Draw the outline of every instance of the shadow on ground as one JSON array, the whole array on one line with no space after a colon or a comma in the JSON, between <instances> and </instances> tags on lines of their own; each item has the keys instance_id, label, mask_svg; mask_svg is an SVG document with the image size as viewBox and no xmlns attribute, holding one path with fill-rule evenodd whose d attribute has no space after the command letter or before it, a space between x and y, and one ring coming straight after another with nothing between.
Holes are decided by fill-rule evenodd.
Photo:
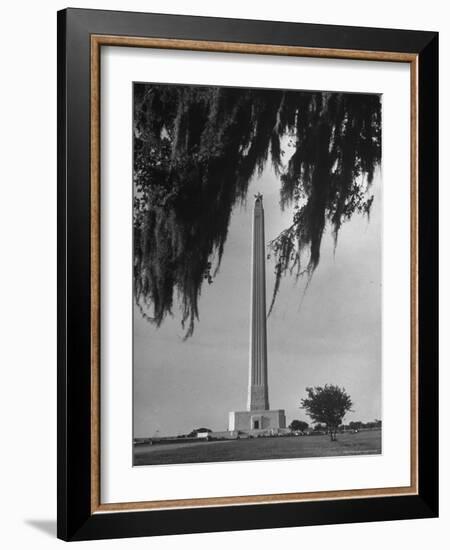
<instances>
[{"instance_id":1,"label":"shadow on ground","mask_svg":"<svg viewBox=\"0 0 450 550\"><path fill-rule=\"evenodd\" d=\"M24 521L26 524L31 526L47 535L52 537L56 537L56 519L28 519Z\"/></svg>"}]
</instances>

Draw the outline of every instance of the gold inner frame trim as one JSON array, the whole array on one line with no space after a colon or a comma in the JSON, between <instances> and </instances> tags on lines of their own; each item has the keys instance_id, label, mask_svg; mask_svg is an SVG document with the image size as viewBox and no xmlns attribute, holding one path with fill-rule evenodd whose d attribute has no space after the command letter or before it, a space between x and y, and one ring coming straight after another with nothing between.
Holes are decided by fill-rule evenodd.
<instances>
[{"instance_id":1,"label":"gold inner frame trim","mask_svg":"<svg viewBox=\"0 0 450 550\"><path fill-rule=\"evenodd\" d=\"M413 495L418 494L418 111L418 55L398 52L368 51L242 43L135 37L108 35L91 35L90 98L91 125L90 129L91 239L91 406L91 513L208 507L325 500L354 499L362 498ZM411 386L410 390L411 414L410 485L401 487L372 488L349 490L272 494L133 502L101 503L100 446L100 245L100 91L101 84L100 51L102 46L134 47L213 52L346 59L410 63L410 76L411 184L410 207L411 238L410 245L411 262L410 271L411 297Z\"/></svg>"}]
</instances>

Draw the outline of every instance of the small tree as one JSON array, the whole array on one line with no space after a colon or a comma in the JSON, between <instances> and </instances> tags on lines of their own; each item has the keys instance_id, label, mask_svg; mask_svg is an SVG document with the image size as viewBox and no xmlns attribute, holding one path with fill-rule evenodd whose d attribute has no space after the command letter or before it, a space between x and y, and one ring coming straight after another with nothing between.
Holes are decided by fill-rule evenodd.
<instances>
[{"instance_id":1,"label":"small tree","mask_svg":"<svg viewBox=\"0 0 450 550\"><path fill-rule=\"evenodd\" d=\"M361 429L363 424L362 423L361 421L351 421L349 424L349 428L353 430L359 430Z\"/></svg>"},{"instance_id":2,"label":"small tree","mask_svg":"<svg viewBox=\"0 0 450 550\"><path fill-rule=\"evenodd\" d=\"M320 431L326 432L328 426L318 423L316 425L315 423L314 430L316 432L322 432Z\"/></svg>"},{"instance_id":3,"label":"small tree","mask_svg":"<svg viewBox=\"0 0 450 550\"><path fill-rule=\"evenodd\" d=\"M331 441L336 440L336 433L346 413L351 410L352 404L350 397L345 390L333 385L326 384L323 388L319 386L314 388L310 387L306 387L307 397L301 400L301 408L305 409L308 415L316 423L324 423L329 431Z\"/></svg>"},{"instance_id":4,"label":"small tree","mask_svg":"<svg viewBox=\"0 0 450 550\"><path fill-rule=\"evenodd\" d=\"M298 420L293 420L289 426L290 431L299 431L303 432L307 430L309 426L307 422L302 421Z\"/></svg>"}]
</instances>

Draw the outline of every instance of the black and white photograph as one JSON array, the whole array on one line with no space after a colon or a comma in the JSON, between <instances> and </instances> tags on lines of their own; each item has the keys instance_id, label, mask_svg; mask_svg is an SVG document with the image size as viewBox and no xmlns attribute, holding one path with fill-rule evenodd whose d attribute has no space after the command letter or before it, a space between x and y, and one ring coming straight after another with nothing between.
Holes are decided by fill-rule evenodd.
<instances>
[{"instance_id":1,"label":"black and white photograph","mask_svg":"<svg viewBox=\"0 0 450 550\"><path fill-rule=\"evenodd\" d=\"M444 211L450 200L450 136L444 120L450 120L450 36L446 4L437 0L409 5L381 0L371 7L359 1L255 2L78 0L72 7L60 0L39 3L28 0L3 5L2 114L2 344L0 348L2 371L2 547L8 550L59 550L63 542L83 542L83 550L210 550L339 550L409 549L448 546L450 519L450 435L445 418L449 418L450 356L450 217Z\"/></svg>"},{"instance_id":2,"label":"black and white photograph","mask_svg":"<svg viewBox=\"0 0 450 550\"><path fill-rule=\"evenodd\" d=\"M382 94L305 90L248 88L133 82L133 466L375 455L382 453L382 156Z\"/></svg>"}]
</instances>

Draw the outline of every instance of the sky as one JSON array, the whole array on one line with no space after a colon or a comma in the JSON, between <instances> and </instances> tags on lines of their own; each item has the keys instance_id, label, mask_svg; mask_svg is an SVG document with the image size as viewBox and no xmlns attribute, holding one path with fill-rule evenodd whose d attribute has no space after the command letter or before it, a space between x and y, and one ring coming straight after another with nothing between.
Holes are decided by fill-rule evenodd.
<instances>
[{"instance_id":1,"label":"sky","mask_svg":"<svg viewBox=\"0 0 450 550\"><path fill-rule=\"evenodd\" d=\"M220 270L212 285L204 284L199 302L200 321L196 325L193 336L184 342L178 309L158 328L144 320L136 307L134 313L134 438L189 433L193 428L204 427L220 431L228 428L228 412L246 409L250 340L251 242L253 197L258 191L263 194L266 244L292 223L292 209L281 210L279 204L280 183L268 162L262 175L254 177L250 183L246 205L234 207ZM370 217L355 215L341 227L335 252L330 227L326 230L322 243L320 262L305 292L305 281L288 275L284 278L273 310L267 322L269 399L271 409L285 409L287 425L295 418L312 423L300 406L306 387L333 384L345 387L353 402L353 411L347 414L344 421L381 419L381 177L377 170L372 188L375 197ZM274 262L272 258L266 262L267 304L271 299L274 283Z\"/></svg>"}]
</instances>

